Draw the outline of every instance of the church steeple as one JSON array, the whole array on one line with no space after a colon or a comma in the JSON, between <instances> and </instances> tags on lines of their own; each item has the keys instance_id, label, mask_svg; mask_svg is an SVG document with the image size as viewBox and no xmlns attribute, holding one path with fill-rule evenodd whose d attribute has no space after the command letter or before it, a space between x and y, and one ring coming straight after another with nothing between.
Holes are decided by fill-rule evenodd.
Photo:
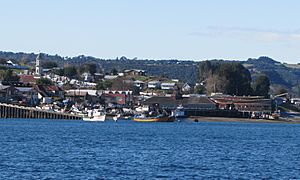
<instances>
[{"instance_id":1,"label":"church steeple","mask_svg":"<svg viewBox=\"0 0 300 180\"><path fill-rule=\"evenodd\" d=\"M40 56L42 56L40 52L36 58L36 61L35 74L39 76L43 74L43 70L41 64L42 57Z\"/></svg>"}]
</instances>

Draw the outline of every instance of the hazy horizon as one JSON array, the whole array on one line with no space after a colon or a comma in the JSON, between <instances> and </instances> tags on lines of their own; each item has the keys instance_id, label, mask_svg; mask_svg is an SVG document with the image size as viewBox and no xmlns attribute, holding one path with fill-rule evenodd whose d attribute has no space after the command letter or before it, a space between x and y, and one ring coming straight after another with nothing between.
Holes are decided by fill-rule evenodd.
<instances>
[{"instance_id":1,"label":"hazy horizon","mask_svg":"<svg viewBox=\"0 0 300 180\"><path fill-rule=\"evenodd\" d=\"M175 0L160 1L156 0L133 0L123 1L119 0L103 1L92 0L88 1L55 0L51 1L42 1L34 0L22 1L13 0L2 2L0 8L0 19L3 25L0 31L0 51L33 53L44 52L48 54L73 57L83 55L106 59L112 59L123 56L130 58L150 59L207 60L214 59L245 60L262 56L267 56L277 61L291 63L298 63L300 59L300 27L298 23L300 1L292 0L283 1L274 0L243 2L236 0L221 1L213 0L209 1L205 0L200 1L194 0L185 1Z\"/></svg>"}]
</instances>

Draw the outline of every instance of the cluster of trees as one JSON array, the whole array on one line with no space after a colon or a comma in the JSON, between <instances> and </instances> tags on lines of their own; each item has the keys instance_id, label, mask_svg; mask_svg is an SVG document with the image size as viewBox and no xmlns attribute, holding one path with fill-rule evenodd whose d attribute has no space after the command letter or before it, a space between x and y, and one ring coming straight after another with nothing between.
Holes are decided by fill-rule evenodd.
<instances>
[{"instance_id":1,"label":"cluster of trees","mask_svg":"<svg viewBox=\"0 0 300 180\"><path fill-rule=\"evenodd\" d=\"M199 87L197 90L200 91L204 91L208 94L214 92L218 92L226 94L243 96L241 95L256 95L263 96L267 97L269 92L270 82L267 76L263 75L257 77L253 84L250 72L240 63L236 62L205 61L199 64L199 81L204 83L204 88Z\"/></svg>"},{"instance_id":2,"label":"cluster of trees","mask_svg":"<svg viewBox=\"0 0 300 180\"><path fill-rule=\"evenodd\" d=\"M37 80L36 83L38 85L47 85L45 86L49 85L53 85L53 83L50 79L46 78L41 78Z\"/></svg>"},{"instance_id":3,"label":"cluster of trees","mask_svg":"<svg viewBox=\"0 0 300 180\"><path fill-rule=\"evenodd\" d=\"M85 64L82 66L72 66L74 65L63 67L65 68L55 69L53 72L58 75L62 76L66 76L70 78L79 78L81 74L86 72L92 74L90 75L94 75L97 72L98 68L97 64L89 63L90 64Z\"/></svg>"},{"instance_id":4,"label":"cluster of trees","mask_svg":"<svg viewBox=\"0 0 300 180\"><path fill-rule=\"evenodd\" d=\"M0 80L4 83L10 83L19 82L19 78L20 80L19 76L14 73L13 70L9 69L1 69L0 72Z\"/></svg>"}]
</instances>

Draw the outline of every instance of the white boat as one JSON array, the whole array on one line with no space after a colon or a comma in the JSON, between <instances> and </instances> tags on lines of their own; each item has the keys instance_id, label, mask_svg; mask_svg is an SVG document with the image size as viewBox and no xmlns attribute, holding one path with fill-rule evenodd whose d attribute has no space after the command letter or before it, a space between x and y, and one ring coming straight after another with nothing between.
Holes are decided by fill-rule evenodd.
<instances>
[{"instance_id":1,"label":"white boat","mask_svg":"<svg viewBox=\"0 0 300 180\"><path fill-rule=\"evenodd\" d=\"M96 109L92 109L94 110L88 110L87 113L88 111L87 117L83 117L83 120L86 121L102 122L104 122L106 117L106 115L102 110Z\"/></svg>"},{"instance_id":2,"label":"white boat","mask_svg":"<svg viewBox=\"0 0 300 180\"><path fill-rule=\"evenodd\" d=\"M171 116L178 118L185 118L186 116L184 108L182 105L179 105L176 109L172 111Z\"/></svg>"},{"instance_id":3,"label":"white boat","mask_svg":"<svg viewBox=\"0 0 300 180\"><path fill-rule=\"evenodd\" d=\"M118 113L117 115L113 117L113 119L115 122L119 120L121 117L120 113L119 115Z\"/></svg>"}]
</instances>

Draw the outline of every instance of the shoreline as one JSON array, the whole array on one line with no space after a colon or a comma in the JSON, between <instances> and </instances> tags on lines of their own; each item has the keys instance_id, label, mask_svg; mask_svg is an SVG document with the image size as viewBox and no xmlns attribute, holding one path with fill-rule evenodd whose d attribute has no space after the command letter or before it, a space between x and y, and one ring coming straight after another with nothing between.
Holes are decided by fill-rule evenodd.
<instances>
[{"instance_id":1,"label":"shoreline","mask_svg":"<svg viewBox=\"0 0 300 180\"><path fill-rule=\"evenodd\" d=\"M240 118L236 118L220 117L212 117L196 116L188 117L189 121L193 121L198 120L198 122L237 122L254 123L279 123L296 124L300 124L300 119L298 118L292 118L286 119L280 118L279 120L275 120L259 119Z\"/></svg>"}]
</instances>

